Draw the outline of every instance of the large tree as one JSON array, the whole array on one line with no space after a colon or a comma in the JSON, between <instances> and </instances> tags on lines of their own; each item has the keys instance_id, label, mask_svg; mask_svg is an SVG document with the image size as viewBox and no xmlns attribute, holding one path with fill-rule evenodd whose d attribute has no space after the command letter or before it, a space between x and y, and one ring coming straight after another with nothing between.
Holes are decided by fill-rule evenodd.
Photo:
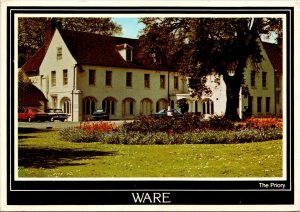
<instances>
[{"instance_id":1,"label":"large tree","mask_svg":"<svg viewBox=\"0 0 300 212\"><path fill-rule=\"evenodd\" d=\"M211 91L205 85L207 76L213 72L218 76L222 75L226 86L227 101L226 106L225 116L233 120L239 120L238 111L239 99L239 95L241 88L246 96L247 92L247 88L244 84L244 69L249 61L255 66L260 62L262 58L258 42L259 31L268 30L273 27L267 19L249 18L143 18L139 20L146 25L140 40L140 47L142 50L140 56L145 62L153 62L162 63L174 68L184 76L189 77L189 86L192 91L192 95L200 97L204 94L209 95Z\"/></svg>"},{"instance_id":2,"label":"large tree","mask_svg":"<svg viewBox=\"0 0 300 212\"><path fill-rule=\"evenodd\" d=\"M18 66L21 67L27 60L31 56L35 53L38 48L42 46L44 42L44 38L45 26L47 18L18 18L18 49L19 55ZM113 22L111 18L52 18L52 20L56 25L58 27L64 29L76 31L91 32L103 35L120 35L122 30L121 26Z\"/></svg>"}]
</instances>

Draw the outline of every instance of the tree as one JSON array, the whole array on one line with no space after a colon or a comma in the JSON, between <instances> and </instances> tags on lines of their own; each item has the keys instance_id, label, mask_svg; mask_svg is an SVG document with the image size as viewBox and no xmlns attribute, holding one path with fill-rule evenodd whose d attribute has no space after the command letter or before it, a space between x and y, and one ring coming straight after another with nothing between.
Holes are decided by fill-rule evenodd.
<instances>
[{"instance_id":1,"label":"tree","mask_svg":"<svg viewBox=\"0 0 300 212\"><path fill-rule=\"evenodd\" d=\"M44 42L44 38L45 26L47 18L18 18L18 47L19 55L18 66L20 67L35 53L38 48L42 46ZM76 31L90 32L99 34L104 35L116 35L121 34L122 29L121 26L113 22L111 18L52 18L58 28Z\"/></svg>"},{"instance_id":2,"label":"tree","mask_svg":"<svg viewBox=\"0 0 300 212\"><path fill-rule=\"evenodd\" d=\"M192 91L192 96L197 96L210 95L211 91L205 85L207 76L213 72L218 76L222 75L226 86L227 101L226 106L225 116L233 120L239 120L238 112L239 98L239 94L242 87L243 94L247 95L247 88L244 84L244 69L249 61L253 64L258 64L262 59L258 42L259 31L263 29L267 30L267 25L271 26L267 19L249 18L143 18L139 20L146 25L143 34L140 38L140 47L142 50L139 56L146 62L161 62L168 66L173 67L184 76L190 77L189 86Z\"/></svg>"}]
</instances>

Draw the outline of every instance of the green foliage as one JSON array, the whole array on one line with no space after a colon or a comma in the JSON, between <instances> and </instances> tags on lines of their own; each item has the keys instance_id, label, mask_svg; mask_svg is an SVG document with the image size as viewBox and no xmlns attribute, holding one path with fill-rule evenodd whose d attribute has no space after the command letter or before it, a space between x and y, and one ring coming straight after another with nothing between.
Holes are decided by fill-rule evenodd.
<instances>
[{"instance_id":1,"label":"green foliage","mask_svg":"<svg viewBox=\"0 0 300 212\"><path fill-rule=\"evenodd\" d=\"M79 128L69 127L68 128L64 128L60 131L59 136L63 139L72 142L95 142L99 140L100 137L101 139L101 133L92 133L89 131L84 130Z\"/></svg>"},{"instance_id":2,"label":"green foliage","mask_svg":"<svg viewBox=\"0 0 300 212\"><path fill-rule=\"evenodd\" d=\"M130 132L152 133L157 132L166 132L170 133L173 132L180 133L188 131L192 131L198 129L199 127L200 117L189 113L185 113L182 117L169 117L159 118L157 119L151 116L139 116L138 119L131 123L127 123L123 125L123 130Z\"/></svg>"},{"instance_id":3,"label":"green foliage","mask_svg":"<svg viewBox=\"0 0 300 212\"><path fill-rule=\"evenodd\" d=\"M138 117L138 119L131 123L127 123L123 125L123 130L130 132L132 131L137 132L147 133L160 132L179 133L196 131L207 130L234 130L234 122L228 119L223 116L218 116L216 115L212 116L207 120L202 119L202 117L191 113L186 113L181 117L167 117L156 119L150 116L142 116Z\"/></svg>"},{"instance_id":4,"label":"green foliage","mask_svg":"<svg viewBox=\"0 0 300 212\"><path fill-rule=\"evenodd\" d=\"M199 132L187 132L179 134L175 133L161 132L144 133L138 132L128 132L122 131L106 133L89 133L77 128L66 128L60 131L60 138L67 141L74 142L99 142L105 144L118 144L141 145L152 145L156 144L160 145L177 144L229 144L244 143L257 142L280 139L282 138L282 131L277 129L255 130L227 131L222 131L210 130Z\"/></svg>"},{"instance_id":5,"label":"green foliage","mask_svg":"<svg viewBox=\"0 0 300 212\"><path fill-rule=\"evenodd\" d=\"M92 127L95 125L83 125L86 127L71 127L62 129L59 134L61 139L72 142L100 142L106 144L119 144L142 145L146 145L161 144L165 145L170 144L225 144L242 143L257 142L280 139L282 138L282 123L272 119L266 119L260 120L252 119L235 125L233 122L221 116L212 116L207 120L202 120L200 117L190 113L186 113L181 117L168 117L156 119L151 116L141 116L136 120L130 123L125 123L121 128L107 131L102 129L102 127Z\"/></svg>"},{"instance_id":6,"label":"green foliage","mask_svg":"<svg viewBox=\"0 0 300 212\"><path fill-rule=\"evenodd\" d=\"M208 121L205 121L205 120L200 123L200 129L206 129L223 130L232 130L236 127L234 127L234 122L233 122L225 117L223 116L214 115L210 117Z\"/></svg>"},{"instance_id":7,"label":"green foliage","mask_svg":"<svg viewBox=\"0 0 300 212\"><path fill-rule=\"evenodd\" d=\"M184 76L190 77L189 85L192 95L200 97L204 94L209 94L210 91L205 84L206 82L205 77L213 72L222 76L226 84L227 102L225 115L232 120L240 120L237 113L240 88L244 87L244 69L249 58L255 63L260 63L262 60L261 50L258 43L259 32L266 29L271 31L275 25L280 32L282 29L282 24L280 19L253 18L166 18L154 17L152 18L141 18L140 21L145 24L144 32L140 40L140 57L145 61L162 61L164 64L174 68ZM234 76L230 76L227 72L228 68L235 72ZM243 95L249 95L246 89L243 89Z\"/></svg>"}]
</instances>

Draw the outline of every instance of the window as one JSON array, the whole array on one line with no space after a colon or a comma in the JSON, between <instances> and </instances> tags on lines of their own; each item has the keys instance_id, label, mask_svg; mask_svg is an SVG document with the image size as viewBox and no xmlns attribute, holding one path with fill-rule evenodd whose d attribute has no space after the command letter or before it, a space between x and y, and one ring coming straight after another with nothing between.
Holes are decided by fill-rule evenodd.
<instances>
[{"instance_id":1,"label":"window","mask_svg":"<svg viewBox=\"0 0 300 212\"><path fill-rule=\"evenodd\" d=\"M128 61L132 61L132 49L131 48L127 48L126 51L126 60Z\"/></svg>"},{"instance_id":2,"label":"window","mask_svg":"<svg viewBox=\"0 0 300 212\"><path fill-rule=\"evenodd\" d=\"M126 72L126 86L128 87L132 87L132 72Z\"/></svg>"},{"instance_id":3,"label":"window","mask_svg":"<svg viewBox=\"0 0 300 212\"><path fill-rule=\"evenodd\" d=\"M259 114L262 110L262 97L257 97L257 111Z\"/></svg>"},{"instance_id":4,"label":"window","mask_svg":"<svg viewBox=\"0 0 300 212\"><path fill-rule=\"evenodd\" d=\"M262 85L265 89L267 85L267 72L262 72Z\"/></svg>"},{"instance_id":5,"label":"window","mask_svg":"<svg viewBox=\"0 0 300 212\"><path fill-rule=\"evenodd\" d=\"M122 105L123 103L123 115L127 116L129 115L131 116L135 114L135 100L132 98L126 98L125 100L124 98Z\"/></svg>"},{"instance_id":6,"label":"window","mask_svg":"<svg viewBox=\"0 0 300 212\"><path fill-rule=\"evenodd\" d=\"M62 47L57 47L57 60L61 60L62 58Z\"/></svg>"},{"instance_id":7,"label":"window","mask_svg":"<svg viewBox=\"0 0 300 212\"><path fill-rule=\"evenodd\" d=\"M165 75L160 75L160 88L164 89L165 87Z\"/></svg>"},{"instance_id":8,"label":"window","mask_svg":"<svg viewBox=\"0 0 300 212\"><path fill-rule=\"evenodd\" d=\"M114 98L112 97L109 97L105 98L102 102L102 109L111 115L114 115L115 113L115 109L116 101L118 101Z\"/></svg>"},{"instance_id":9,"label":"window","mask_svg":"<svg viewBox=\"0 0 300 212\"><path fill-rule=\"evenodd\" d=\"M106 71L106 84L105 82L106 86L112 86L112 71Z\"/></svg>"},{"instance_id":10,"label":"window","mask_svg":"<svg viewBox=\"0 0 300 212\"><path fill-rule=\"evenodd\" d=\"M83 100L83 114L86 115L91 115L96 109L96 99L93 97L85 97Z\"/></svg>"},{"instance_id":11,"label":"window","mask_svg":"<svg viewBox=\"0 0 300 212\"><path fill-rule=\"evenodd\" d=\"M52 100L52 108L57 108L57 96L51 96Z\"/></svg>"},{"instance_id":12,"label":"window","mask_svg":"<svg viewBox=\"0 0 300 212\"><path fill-rule=\"evenodd\" d=\"M256 75L255 71L251 71L251 86L255 86L255 75Z\"/></svg>"},{"instance_id":13,"label":"window","mask_svg":"<svg viewBox=\"0 0 300 212\"><path fill-rule=\"evenodd\" d=\"M68 83L68 70L64 69L66 70L63 70L63 85L67 85Z\"/></svg>"},{"instance_id":14,"label":"window","mask_svg":"<svg viewBox=\"0 0 300 212\"><path fill-rule=\"evenodd\" d=\"M203 102L202 103L202 110L203 114L214 114L214 104L212 100L207 100Z\"/></svg>"},{"instance_id":15,"label":"window","mask_svg":"<svg viewBox=\"0 0 300 212\"><path fill-rule=\"evenodd\" d=\"M89 70L89 85L95 85L95 70Z\"/></svg>"},{"instance_id":16,"label":"window","mask_svg":"<svg viewBox=\"0 0 300 212\"><path fill-rule=\"evenodd\" d=\"M270 97L266 97L266 113L269 113L270 111Z\"/></svg>"},{"instance_id":17,"label":"window","mask_svg":"<svg viewBox=\"0 0 300 212\"><path fill-rule=\"evenodd\" d=\"M178 76L174 76L174 89L178 89L178 83L179 85L178 81L179 82L178 80Z\"/></svg>"},{"instance_id":18,"label":"window","mask_svg":"<svg viewBox=\"0 0 300 212\"><path fill-rule=\"evenodd\" d=\"M144 77L144 87L146 88L150 88L150 74L145 74Z\"/></svg>"},{"instance_id":19,"label":"window","mask_svg":"<svg viewBox=\"0 0 300 212\"><path fill-rule=\"evenodd\" d=\"M134 106L133 105L133 101L130 101L129 106L129 114L132 115L133 115Z\"/></svg>"},{"instance_id":20,"label":"window","mask_svg":"<svg viewBox=\"0 0 300 212\"><path fill-rule=\"evenodd\" d=\"M56 86L56 71L51 71L51 86Z\"/></svg>"},{"instance_id":21,"label":"window","mask_svg":"<svg viewBox=\"0 0 300 212\"><path fill-rule=\"evenodd\" d=\"M156 112L158 112L163 109L167 109L168 107L168 100L166 99L159 99L156 103Z\"/></svg>"},{"instance_id":22,"label":"window","mask_svg":"<svg viewBox=\"0 0 300 212\"><path fill-rule=\"evenodd\" d=\"M61 102L61 106L64 113L70 114L71 112L71 102L69 98L66 97L62 99Z\"/></svg>"},{"instance_id":23,"label":"window","mask_svg":"<svg viewBox=\"0 0 300 212\"><path fill-rule=\"evenodd\" d=\"M152 113L152 101L148 98L144 98L141 102L141 114L148 115Z\"/></svg>"}]
</instances>

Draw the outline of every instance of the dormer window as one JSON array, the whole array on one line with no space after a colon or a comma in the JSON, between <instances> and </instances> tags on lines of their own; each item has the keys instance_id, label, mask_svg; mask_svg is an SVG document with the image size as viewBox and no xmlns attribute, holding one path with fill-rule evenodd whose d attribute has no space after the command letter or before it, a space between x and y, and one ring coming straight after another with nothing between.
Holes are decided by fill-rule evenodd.
<instances>
[{"instance_id":1,"label":"dormer window","mask_svg":"<svg viewBox=\"0 0 300 212\"><path fill-rule=\"evenodd\" d=\"M128 61L132 61L133 55L132 50L133 48L129 45L125 43L124 44L118 45L117 44L117 48L120 54L123 58L124 60Z\"/></svg>"},{"instance_id":2,"label":"dormer window","mask_svg":"<svg viewBox=\"0 0 300 212\"><path fill-rule=\"evenodd\" d=\"M127 48L126 51L126 60L128 61L132 61L132 49L131 48Z\"/></svg>"},{"instance_id":3,"label":"dormer window","mask_svg":"<svg viewBox=\"0 0 300 212\"><path fill-rule=\"evenodd\" d=\"M61 60L62 58L62 47L57 47L57 60Z\"/></svg>"}]
</instances>

